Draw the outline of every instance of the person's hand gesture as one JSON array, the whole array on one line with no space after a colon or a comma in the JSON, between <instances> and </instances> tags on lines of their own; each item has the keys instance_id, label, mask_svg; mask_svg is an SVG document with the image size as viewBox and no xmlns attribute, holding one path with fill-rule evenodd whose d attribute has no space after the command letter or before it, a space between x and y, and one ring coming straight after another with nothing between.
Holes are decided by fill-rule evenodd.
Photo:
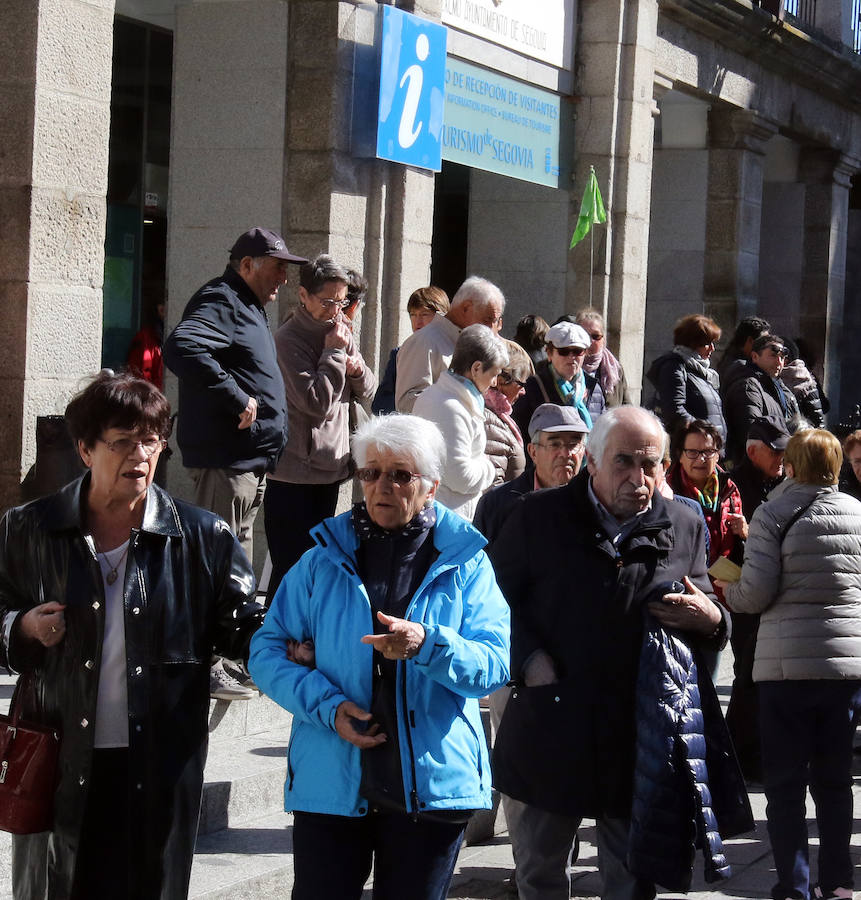
<instances>
[{"instance_id":1,"label":"person's hand gesture","mask_svg":"<svg viewBox=\"0 0 861 900\"><path fill-rule=\"evenodd\" d=\"M55 601L50 601L35 607L22 615L20 624L21 634L27 638L37 640L45 647L51 647L57 645L63 640L66 628L64 614L65 604L61 604Z\"/></svg>"},{"instance_id":2,"label":"person's hand gesture","mask_svg":"<svg viewBox=\"0 0 861 900\"><path fill-rule=\"evenodd\" d=\"M686 592L665 594L660 601L654 601L648 604L649 610L662 625L671 628L708 635L712 633L722 620L721 611L714 602L685 576L684 581Z\"/></svg>"},{"instance_id":3,"label":"person's hand gesture","mask_svg":"<svg viewBox=\"0 0 861 900\"><path fill-rule=\"evenodd\" d=\"M384 743L387 739L386 735L379 731L379 724L372 721L372 714L364 710L352 701L345 700L337 707L334 725L337 734L343 739L361 749L369 749Z\"/></svg>"},{"instance_id":4,"label":"person's hand gesture","mask_svg":"<svg viewBox=\"0 0 861 900\"><path fill-rule=\"evenodd\" d=\"M415 656L419 651L425 639L425 630L421 624L402 619L389 616L381 611L376 614L380 623L387 626L389 630L389 634L372 634L366 635L361 638L362 643L370 644L387 659L394 660L406 660Z\"/></svg>"}]
</instances>

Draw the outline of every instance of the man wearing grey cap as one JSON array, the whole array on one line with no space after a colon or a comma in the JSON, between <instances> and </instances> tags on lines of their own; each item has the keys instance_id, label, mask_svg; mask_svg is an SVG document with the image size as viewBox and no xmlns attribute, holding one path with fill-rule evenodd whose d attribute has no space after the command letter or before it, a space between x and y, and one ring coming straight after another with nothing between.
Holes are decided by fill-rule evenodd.
<instances>
[{"instance_id":1,"label":"man wearing grey cap","mask_svg":"<svg viewBox=\"0 0 861 900\"><path fill-rule=\"evenodd\" d=\"M583 327L563 319L549 329L545 337L547 359L537 365L535 374L526 381L525 393L514 405L512 416L522 433L526 433L531 416L542 403L549 403L574 407L589 429L605 409L605 399L602 388L595 377L584 372L582 366L587 350L593 341Z\"/></svg>"},{"instance_id":2,"label":"man wearing grey cap","mask_svg":"<svg viewBox=\"0 0 861 900\"><path fill-rule=\"evenodd\" d=\"M258 226L241 235L230 250L229 263L223 274L202 286L189 301L178 325L164 342L164 362L178 376L179 396L177 442L195 485L194 503L223 517L251 560L253 524L265 490L265 473L273 468L286 441L286 395L264 306L277 298L277 290L286 280L288 263L302 264L308 261L289 252L281 235ZM254 692L227 678L218 662L211 677L211 695L220 699L249 699Z\"/></svg>"},{"instance_id":3,"label":"man wearing grey cap","mask_svg":"<svg viewBox=\"0 0 861 900\"><path fill-rule=\"evenodd\" d=\"M522 496L534 490L565 485L579 472L585 454L586 436L589 431L576 409L549 403L540 405L531 418L528 432L530 441L526 448L533 465L512 481L497 486L483 496L479 502L473 523L491 543L497 536L514 504Z\"/></svg>"}]
</instances>

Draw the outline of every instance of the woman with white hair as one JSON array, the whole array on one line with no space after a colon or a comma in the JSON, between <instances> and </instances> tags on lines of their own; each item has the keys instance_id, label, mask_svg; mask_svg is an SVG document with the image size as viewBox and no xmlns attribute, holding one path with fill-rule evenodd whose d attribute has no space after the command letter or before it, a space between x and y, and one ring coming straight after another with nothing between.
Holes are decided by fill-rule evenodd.
<instances>
[{"instance_id":1,"label":"woman with white hair","mask_svg":"<svg viewBox=\"0 0 861 900\"><path fill-rule=\"evenodd\" d=\"M463 329L456 342L450 366L434 384L424 390L415 401L414 413L435 423L445 438L447 457L442 472L438 494L439 501L468 520L472 520L480 495L494 483L497 471L493 463L485 454L486 436L484 421L485 395L496 383L497 377L510 360L503 342L487 326L476 324Z\"/></svg>"},{"instance_id":2,"label":"woman with white hair","mask_svg":"<svg viewBox=\"0 0 861 900\"><path fill-rule=\"evenodd\" d=\"M415 416L394 414L369 419L353 435L353 453L365 499L351 511L324 521L312 531L315 544L285 576L252 646L249 668L261 690L295 715L288 755L285 809L293 812L294 900L348 900L360 897L373 864L375 898L444 899L471 810L491 807L490 768L477 699L506 683L509 676L509 614L477 530L434 500L446 454L443 438L436 425Z\"/></svg>"}]
</instances>

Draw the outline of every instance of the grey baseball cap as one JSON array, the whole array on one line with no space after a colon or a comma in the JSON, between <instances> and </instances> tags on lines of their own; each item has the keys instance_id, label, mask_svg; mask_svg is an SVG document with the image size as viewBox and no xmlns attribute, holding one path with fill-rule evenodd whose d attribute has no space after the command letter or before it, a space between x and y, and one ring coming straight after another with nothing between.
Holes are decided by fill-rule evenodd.
<instances>
[{"instance_id":1,"label":"grey baseball cap","mask_svg":"<svg viewBox=\"0 0 861 900\"><path fill-rule=\"evenodd\" d=\"M591 430L586 425L575 408L570 406L563 406L552 403L546 403L539 406L532 415L528 428L531 441L535 444L537 436L540 432L570 432L587 433Z\"/></svg>"}]
</instances>

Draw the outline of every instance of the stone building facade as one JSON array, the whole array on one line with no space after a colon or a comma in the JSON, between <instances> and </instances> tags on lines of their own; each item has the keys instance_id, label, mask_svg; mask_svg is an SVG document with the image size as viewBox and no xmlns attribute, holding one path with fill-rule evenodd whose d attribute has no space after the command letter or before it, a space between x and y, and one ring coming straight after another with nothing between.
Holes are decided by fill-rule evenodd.
<instances>
[{"instance_id":1,"label":"stone building facade","mask_svg":"<svg viewBox=\"0 0 861 900\"><path fill-rule=\"evenodd\" d=\"M145 23L151 35L170 37L169 162L142 163L141 214L164 224L163 265L169 329L198 285L221 270L234 237L255 223L282 229L290 249L307 255L324 250L363 272L372 287L359 323L362 352L379 369L408 331L405 297L443 270L447 233L463 274L481 273L498 282L509 299L505 333L528 311L553 319L590 302L606 312L609 342L624 364L636 392L645 363L669 346L673 320L692 311L706 311L729 332L740 316L760 312L787 336L805 335L817 350L837 417L853 403L861 358L842 342L861 321L861 225L850 193L861 163L861 62L851 46L850 0L823 3L815 26L777 18L748 0L565 0L574 53L570 63L554 65L450 28L449 53L558 95L574 130L565 165L572 175L558 189L446 163L441 174L355 154L352 138L357 61L374 49L378 3L368 0L9 0L0 67L0 297L4 324L0 357L0 506L15 503L21 478L35 458L35 417L61 412L80 379L111 360L104 348L117 311L102 304L105 272L111 289L142 276L139 261L124 268L113 244L111 219L118 120L110 118L125 60L111 53L119 24ZM594 246L567 250L589 166L594 165L608 210L608 225L596 227ZM443 18L446 0L399 0L395 5L436 22ZM295 273L272 320L284 318L295 299ZM456 202L446 208L447 189L455 185Z\"/></svg>"}]
</instances>

